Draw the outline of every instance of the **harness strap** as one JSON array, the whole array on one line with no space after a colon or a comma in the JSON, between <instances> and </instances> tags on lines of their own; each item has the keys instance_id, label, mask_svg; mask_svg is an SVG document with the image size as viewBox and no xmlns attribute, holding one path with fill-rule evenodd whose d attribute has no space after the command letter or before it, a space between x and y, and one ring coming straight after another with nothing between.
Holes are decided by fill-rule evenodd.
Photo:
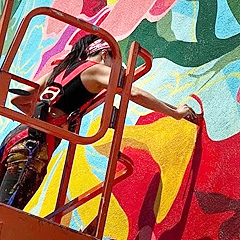
<instances>
[{"instance_id":1,"label":"harness strap","mask_svg":"<svg viewBox=\"0 0 240 240\"><path fill-rule=\"evenodd\" d=\"M67 70L68 69L66 69L56 76L53 82L48 86L45 89L41 95L40 98L41 101L47 100L49 102L49 106L51 106L58 101L62 94L64 94L63 89L64 85L65 86L77 76L83 72L83 71L92 66L98 64L97 62L91 61L86 61L81 64L72 71L65 77L64 76Z\"/></svg>"},{"instance_id":2,"label":"harness strap","mask_svg":"<svg viewBox=\"0 0 240 240\"><path fill-rule=\"evenodd\" d=\"M59 84L63 87L65 86L72 80L77 76L90 67L95 65L99 63L92 61L86 61L80 65L71 72L65 77L64 76L66 72L66 69L63 71L58 75L55 77L54 82L55 84ZM48 122L52 124L60 126L64 123L68 122L73 121L76 119L74 118L73 120L72 116L79 116L79 113L84 110L90 105L93 100L93 98L86 103L74 112L69 115L70 116L64 115L57 118L48 118L47 121ZM50 157L55 149L55 137L49 134L46 134L46 139L48 146L48 156Z\"/></svg>"},{"instance_id":3,"label":"harness strap","mask_svg":"<svg viewBox=\"0 0 240 240\"><path fill-rule=\"evenodd\" d=\"M18 193L19 188L23 185L26 177L26 173L27 169L31 163L36 152L39 146L39 141L28 140L26 144L26 148L28 152L28 159L24 167L21 172L20 176L17 182L14 187L14 192L6 204L11 206L15 198L17 193Z\"/></svg>"},{"instance_id":4,"label":"harness strap","mask_svg":"<svg viewBox=\"0 0 240 240\"><path fill-rule=\"evenodd\" d=\"M64 74L65 74L66 70L62 71L54 80L54 83L57 83L61 85L61 86L65 86L67 84L74 78L85 70L94 65L98 64L97 62L91 61L86 61L73 70L70 74L63 78ZM6 144L1 161L5 161L4 160L7 156L10 150L16 143L29 136L29 128L26 128L26 129L20 132L11 138L9 142ZM64 115L54 119L52 118L47 118L47 122L59 126L68 121L71 120L68 116ZM48 133L46 137L47 138L46 140L48 144L49 150L49 158L54 150L54 136L50 137ZM74 112L78 116L80 112L86 109L91 103L93 99L91 99L86 103L79 109Z\"/></svg>"},{"instance_id":5,"label":"harness strap","mask_svg":"<svg viewBox=\"0 0 240 240\"><path fill-rule=\"evenodd\" d=\"M99 63L92 61L87 61L80 65L72 71L65 77L64 76L65 72L66 74L66 69L59 74L54 80L54 83L59 83L63 88L66 85L73 79L78 75L82 73L82 72L88 68L97 64Z\"/></svg>"},{"instance_id":6,"label":"harness strap","mask_svg":"<svg viewBox=\"0 0 240 240\"><path fill-rule=\"evenodd\" d=\"M2 157L2 160L0 161L4 161L8 154L11 148L20 141L25 138L28 137L29 133L28 135L28 128L27 128L13 136L8 142L5 147L4 150Z\"/></svg>"}]
</instances>

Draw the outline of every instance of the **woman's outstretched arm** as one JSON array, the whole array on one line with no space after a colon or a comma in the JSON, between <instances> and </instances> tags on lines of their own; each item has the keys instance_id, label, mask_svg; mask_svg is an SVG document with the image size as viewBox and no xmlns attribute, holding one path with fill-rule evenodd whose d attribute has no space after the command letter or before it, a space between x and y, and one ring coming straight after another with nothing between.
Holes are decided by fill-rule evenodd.
<instances>
[{"instance_id":1,"label":"woman's outstretched arm","mask_svg":"<svg viewBox=\"0 0 240 240\"><path fill-rule=\"evenodd\" d=\"M178 120L187 116L188 116L189 120L193 120L197 117L194 111L190 107L186 105L175 107L158 99L148 92L133 86L131 92L130 100L142 106L154 111L163 113L174 118ZM87 90L93 93L97 93L104 89L108 86L109 79L111 68L102 64L97 64L84 71L81 76L82 81L85 86Z\"/></svg>"}]
</instances>

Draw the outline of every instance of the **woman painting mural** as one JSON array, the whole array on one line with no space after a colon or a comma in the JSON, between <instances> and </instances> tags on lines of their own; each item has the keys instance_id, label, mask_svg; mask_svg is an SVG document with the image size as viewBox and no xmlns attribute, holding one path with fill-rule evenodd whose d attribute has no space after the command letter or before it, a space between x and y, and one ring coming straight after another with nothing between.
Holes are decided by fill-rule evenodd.
<instances>
[{"instance_id":1,"label":"woman painting mural","mask_svg":"<svg viewBox=\"0 0 240 240\"><path fill-rule=\"evenodd\" d=\"M77 73L63 88L63 92L60 98L51 106L50 110L43 110L40 114L42 119L62 127L66 127L66 120L71 113L77 110L100 92L108 86L112 60L112 53L108 43L94 35L90 34L83 37L74 45L70 53L54 68L52 72L39 79L37 82L40 86L41 93L57 79L60 75L64 75L63 78L70 78L70 73L77 69ZM54 150L59 142L57 138L52 147L48 145L48 141L45 135L22 124L9 133L2 143L2 151L3 153L1 161L0 182L0 202L8 204L19 209L23 209L40 186L46 173L47 166ZM184 117L188 116L190 120L194 120L196 115L192 109L186 105L178 107L174 107L159 100L149 93L133 86L131 90L130 100L142 106L157 112L160 112L179 120ZM22 111L28 113L32 104L31 93L35 90L30 88L25 88L31 94L27 96L17 95L12 99L12 103Z\"/></svg>"}]
</instances>

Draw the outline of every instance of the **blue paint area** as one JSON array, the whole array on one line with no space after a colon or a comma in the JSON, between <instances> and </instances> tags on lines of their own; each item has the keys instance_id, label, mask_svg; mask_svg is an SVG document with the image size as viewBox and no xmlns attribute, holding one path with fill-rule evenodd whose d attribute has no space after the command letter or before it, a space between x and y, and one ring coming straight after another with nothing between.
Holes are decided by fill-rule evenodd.
<instances>
[{"instance_id":1,"label":"blue paint area","mask_svg":"<svg viewBox=\"0 0 240 240\"><path fill-rule=\"evenodd\" d=\"M83 117L81 124L80 133L81 136L88 136L88 132L92 122L97 119L102 115L103 105L103 104L99 106L95 109Z\"/></svg>"},{"instance_id":2,"label":"blue paint area","mask_svg":"<svg viewBox=\"0 0 240 240\"><path fill-rule=\"evenodd\" d=\"M186 17L192 18L194 11L193 6L193 2L191 1L180 0L178 1L177 2L172 9L173 14L174 13L178 13L184 15ZM198 2L197 3L198 5Z\"/></svg>"},{"instance_id":3,"label":"blue paint area","mask_svg":"<svg viewBox=\"0 0 240 240\"><path fill-rule=\"evenodd\" d=\"M197 1L189 1L179 0L181 1L177 1L176 5L172 8L172 21L171 28L174 33L177 40L179 40L187 42L196 42L195 31L197 19L198 14L197 14L199 6L199 2Z\"/></svg>"},{"instance_id":4,"label":"blue paint area","mask_svg":"<svg viewBox=\"0 0 240 240\"><path fill-rule=\"evenodd\" d=\"M79 229L84 230L85 227L83 223L77 210L76 209L72 211L71 219L69 224L69 228L79 231Z\"/></svg>"},{"instance_id":5,"label":"blue paint area","mask_svg":"<svg viewBox=\"0 0 240 240\"><path fill-rule=\"evenodd\" d=\"M169 103L173 105L183 104L182 100L187 98L198 89L202 86L203 82L201 81L197 81L196 77L191 76L190 73L193 74L192 68L185 67L179 66L173 63L166 59L160 58L158 59L154 59L153 62L152 70L138 81L136 82L135 86L139 87L153 94L157 98ZM131 118L131 122L135 124L138 119L141 115L146 115L151 111L131 102L129 106L129 113L128 117ZM207 66L203 66L204 70L210 69ZM137 110L138 111L132 111L131 107ZM177 78L181 78L180 82ZM189 74L186 74L187 71Z\"/></svg>"},{"instance_id":6,"label":"blue paint area","mask_svg":"<svg viewBox=\"0 0 240 240\"><path fill-rule=\"evenodd\" d=\"M69 228L71 228L78 231L81 229L82 230L84 230L85 226L82 221L78 212L77 209L74 209L72 212L71 219L69 224ZM67 198L71 200L72 200L71 194L68 188L67 193Z\"/></svg>"},{"instance_id":7,"label":"blue paint area","mask_svg":"<svg viewBox=\"0 0 240 240\"><path fill-rule=\"evenodd\" d=\"M1 67L5 58L5 56L3 54L0 59L0 65Z\"/></svg>"},{"instance_id":8,"label":"blue paint area","mask_svg":"<svg viewBox=\"0 0 240 240\"><path fill-rule=\"evenodd\" d=\"M42 52L48 47L56 41L54 39L50 38L43 40L44 24L46 20L46 16L41 15L35 17L31 19L30 23L24 36L19 49L15 58L14 59L13 64L10 71L25 78L29 79L32 75L33 71L39 62L41 58ZM52 0L50 0L31 2L24 0L20 5L14 15L15 23L19 25L23 17L27 15L34 8L46 6L46 7L51 6Z\"/></svg>"},{"instance_id":9,"label":"blue paint area","mask_svg":"<svg viewBox=\"0 0 240 240\"><path fill-rule=\"evenodd\" d=\"M236 100L233 96L232 90L230 90L227 81L218 81L215 85L208 88L200 93L199 96L202 100L204 107L204 111L206 124L209 137L213 140L218 141L228 138L233 135L239 132L240 126L239 105ZM229 80L231 81L231 77Z\"/></svg>"},{"instance_id":10,"label":"blue paint area","mask_svg":"<svg viewBox=\"0 0 240 240\"><path fill-rule=\"evenodd\" d=\"M239 24L232 13L228 5L227 0L218 0L217 3L217 16L215 29L216 35L219 38L228 38L237 34L240 33L240 26Z\"/></svg>"},{"instance_id":11,"label":"blue paint area","mask_svg":"<svg viewBox=\"0 0 240 240\"><path fill-rule=\"evenodd\" d=\"M208 133L211 139L216 140L222 140L239 132L240 126L239 109L239 105L236 101L236 94L239 84L239 78L227 78L228 74L236 72L236 69L239 69L239 61L235 62L227 66L219 73L211 79L207 76L208 72L216 62L216 60L196 69L196 71L191 71L194 69L179 66L165 59L154 59L153 64L152 71L137 82L140 84L148 78L152 80L140 87L150 92L158 98L173 105L177 105L187 103L198 112L200 112L200 108L194 99L189 98L190 94L197 92L205 82L209 81L208 84L215 82L213 85L206 85L204 89L202 89L198 95L202 99L205 113L205 118L207 125ZM132 122L137 121L140 116L133 111L130 112ZM147 114L149 112L141 107L135 106L138 111L142 111L143 115ZM183 77L177 84L177 78L173 76ZM196 77L200 74L197 78L190 75L195 73ZM156 74L156 78L153 73L161 73L161 75ZM182 100L186 98L186 102ZM204 74L206 71L206 77Z\"/></svg>"},{"instance_id":12,"label":"blue paint area","mask_svg":"<svg viewBox=\"0 0 240 240\"><path fill-rule=\"evenodd\" d=\"M236 72L240 73L240 61L239 59L231 63L226 67L222 70L225 75Z\"/></svg>"},{"instance_id":13,"label":"blue paint area","mask_svg":"<svg viewBox=\"0 0 240 240\"><path fill-rule=\"evenodd\" d=\"M237 94L240 87L240 79L239 79L235 77L231 77L227 79L227 84L229 88L230 93L232 97L232 98L236 100L237 98ZM238 108L239 110L238 112L240 113L240 108Z\"/></svg>"},{"instance_id":14,"label":"blue paint area","mask_svg":"<svg viewBox=\"0 0 240 240\"><path fill-rule=\"evenodd\" d=\"M195 19L188 17L185 16L181 14L173 12L172 15L173 20L172 23L172 27L171 27L174 33L177 40L181 40L187 42L191 42L195 42L195 29L196 23ZM194 34L192 32L192 30L194 30ZM194 35L194 41L193 41L193 37Z\"/></svg>"},{"instance_id":15,"label":"blue paint area","mask_svg":"<svg viewBox=\"0 0 240 240\"><path fill-rule=\"evenodd\" d=\"M239 80L240 74L240 60L236 60L238 61L233 62L226 67L222 70L225 75L232 74L236 73L236 76L230 77L226 79L228 86L229 86L229 90L232 96L232 98L236 100L238 91L240 87L240 78Z\"/></svg>"},{"instance_id":16,"label":"blue paint area","mask_svg":"<svg viewBox=\"0 0 240 240\"><path fill-rule=\"evenodd\" d=\"M18 8L15 13L13 17L14 19L15 17L15 23L17 26L17 28L20 24L22 19L32 10L38 7L50 7L53 1L54 0L47 0L37 1L33 1L23 0L18 7ZM34 21L34 18L36 18L35 16L32 20Z\"/></svg>"},{"instance_id":17,"label":"blue paint area","mask_svg":"<svg viewBox=\"0 0 240 240\"><path fill-rule=\"evenodd\" d=\"M102 181L105 179L105 174L108 162L108 158L100 154L90 145L86 145L85 148L86 157L89 164L91 168L91 170L96 177Z\"/></svg>"},{"instance_id":18,"label":"blue paint area","mask_svg":"<svg viewBox=\"0 0 240 240\"><path fill-rule=\"evenodd\" d=\"M17 54L15 58L14 59L13 64L10 70L12 72L25 78L30 79L32 74L39 62L41 58L43 52L45 48L53 43L54 43L54 39L48 38L50 39L42 40L43 34L43 25L39 24L39 22L32 21L32 25L35 27L29 28L24 37Z\"/></svg>"}]
</instances>

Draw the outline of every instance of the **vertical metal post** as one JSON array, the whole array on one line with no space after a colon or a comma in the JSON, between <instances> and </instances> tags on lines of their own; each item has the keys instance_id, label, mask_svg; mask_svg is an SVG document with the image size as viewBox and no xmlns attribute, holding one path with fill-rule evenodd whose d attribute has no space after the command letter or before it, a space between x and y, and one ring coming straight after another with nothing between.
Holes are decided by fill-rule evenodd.
<instances>
[{"instance_id":1,"label":"vertical metal post","mask_svg":"<svg viewBox=\"0 0 240 240\"><path fill-rule=\"evenodd\" d=\"M4 107L5 105L6 100L9 86L11 79L11 75L10 75L3 71L0 71L0 81L1 87L0 102L0 106Z\"/></svg>"},{"instance_id":2,"label":"vertical metal post","mask_svg":"<svg viewBox=\"0 0 240 240\"><path fill-rule=\"evenodd\" d=\"M55 209L56 210L64 205L66 198L67 191L71 174L75 154L76 150L77 144L70 142L69 143L69 144L66 158L63 171L58 195L56 204ZM80 116L76 121L76 125L74 131L76 133L78 133L80 129L81 119L82 121L82 116ZM54 217L53 220L55 222L60 224L63 215L64 214L60 213Z\"/></svg>"},{"instance_id":3,"label":"vertical metal post","mask_svg":"<svg viewBox=\"0 0 240 240\"><path fill-rule=\"evenodd\" d=\"M14 1L15 0L5 0L5 2L3 10L0 21L0 58L1 58L4 42L6 36L7 30L9 23L11 15L13 5Z\"/></svg>"},{"instance_id":4,"label":"vertical metal post","mask_svg":"<svg viewBox=\"0 0 240 240\"><path fill-rule=\"evenodd\" d=\"M110 153L108 166L104 183L102 195L98 213L98 218L99 216L96 232L96 236L98 239L102 239L104 231L108 210L109 205L113 186L117 163L117 159L119 158L121 141L123 132L126 114L129 100L131 92L132 83L134 79L134 73L137 59L139 52L140 46L137 42L133 42L130 49L127 67L125 80L121 97L120 107L119 108L116 125L113 138L111 149Z\"/></svg>"}]
</instances>

